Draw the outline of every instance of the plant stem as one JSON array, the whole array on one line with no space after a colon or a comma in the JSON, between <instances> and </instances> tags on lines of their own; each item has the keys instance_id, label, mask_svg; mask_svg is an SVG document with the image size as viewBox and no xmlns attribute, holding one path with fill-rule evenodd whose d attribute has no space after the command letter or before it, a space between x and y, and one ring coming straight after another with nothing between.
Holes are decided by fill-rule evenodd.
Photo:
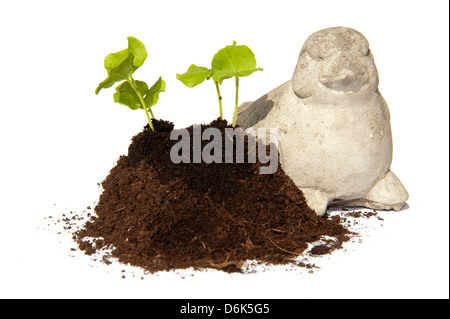
<instances>
[{"instance_id":1,"label":"plant stem","mask_svg":"<svg viewBox=\"0 0 450 319\"><path fill-rule=\"evenodd\" d=\"M220 92L219 85L217 81L214 81L216 88L218 96L219 103L220 115L220 116L223 121L224 117L223 119L222 101L222 98Z\"/></svg>"},{"instance_id":2,"label":"plant stem","mask_svg":"<svg viewBox=\"0 0 450 319\"><path fill-rule=\"evenodd\" d=\"M154 132L154 128L149 114L148 109L142 96L135 84L135 82L133 78L130 79L127 79L127 81L131 86L135 92L138 96L140 100L146 115L150 127ZM154 117L154 116L151 110L150 110L152 117L153 119Z\"/></svg>"},{"instance_id":3,"label":"plant stem","mask_svg":"<svg viewBox=\"0 0 450 319\"><path fill-rule=\"evenodd\" d=\"M147 107L146 107L144 103L144 108L146 115L149 125L153 132L154 131L155 131L153 126L152 121L149 115ZM153 113L152 116L154 119Z\"/></svg>"},{"instance_id":4,"label":"plant stem","mask_svg":"<svg viewBox=\"0 0 450 319\"><path fill-rule=\"evenodd\" d=\"M236 82L236 95L235 106L235 110L233 122L233 129L236 125L237 118L238 106L239 82L239 77L237 76L235 76Z\"/></svg>"},{"instance_id":5,"label":"plant stem","mask_svg":"<svg viewBox=\"0 0 450 319\"><path fill-rule=\"evenodd\" d=\"M151 107L148 107L148 111L150 112L150 115L152 119L155 119L155 117L151 109Z\"/></svg>"}]
</instances>

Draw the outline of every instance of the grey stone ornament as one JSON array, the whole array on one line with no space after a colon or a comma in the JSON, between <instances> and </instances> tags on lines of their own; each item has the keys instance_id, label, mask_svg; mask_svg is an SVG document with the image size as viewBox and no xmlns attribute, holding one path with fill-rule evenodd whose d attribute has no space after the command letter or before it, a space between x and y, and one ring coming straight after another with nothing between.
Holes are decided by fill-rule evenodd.
<instances>
[{"instance_id":1,"label":"grey stone ornament","mask_svg":"<svg viewBox=\"0 0 450 319\"><path fill-rule=\"evenodd\" d=\"M278 128L281 166L303 192L310 207L320 216L325 215L328 206L361 206L374 209L401 210L410 196L400 181L390 169L392 158L392 139L389 109L378 89L378 74L368 42L360 32L347 27L333 27L316 32L307 39L300 53L292 79L274 89L255 101L242 104L239 109L237 124L244 128Z\"/></svg>"}]
</instances>

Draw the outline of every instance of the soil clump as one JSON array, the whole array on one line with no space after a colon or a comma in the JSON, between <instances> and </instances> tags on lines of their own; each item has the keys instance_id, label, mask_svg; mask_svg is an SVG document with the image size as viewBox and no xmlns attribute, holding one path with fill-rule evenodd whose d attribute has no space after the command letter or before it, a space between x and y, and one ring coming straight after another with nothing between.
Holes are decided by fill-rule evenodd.
<instances>
[{"instance_id":1,"label":"soil clump","mask_svg":"<svg viewBox=\"0 0 450 319\"><path fill-rule=\"evenodd\" d=\"M349 240L349 231L341 225L339 217L318 217L308 206L302 193L280 167L274 174L260 174L261 162L249 163L246 158L249 151L247 139L245 145L246 163L186 163L174 164L170 158L170 150L178 141L170 140L170 131L174 128L171 122L155 121L156 132L152 132L147 125L142 132L133 137L127 155L122 155L102 183L103 191L95 208L95 216L74 234L74 239L85 253L92 254L106 247L113 247L111 255L123 263L141 267L151 272L190 268L214 268L229 272L240 272L246 261L251 260L271 264L296 263L295 258L307 251L312 254L326 254L341 247L343 242ZM207 125L201 125L202 131L210 127L219 128L225 137L225 128L232 128L226 121L218 119ZM187 128L192 138L193 126ZM309 245L325 238L314 247ZM298 262L297 266L305 266L303 262ZM210 141L202 141L203 147ZM222 153L225 156L225 146Z\"/></svg>"}]
</instances>

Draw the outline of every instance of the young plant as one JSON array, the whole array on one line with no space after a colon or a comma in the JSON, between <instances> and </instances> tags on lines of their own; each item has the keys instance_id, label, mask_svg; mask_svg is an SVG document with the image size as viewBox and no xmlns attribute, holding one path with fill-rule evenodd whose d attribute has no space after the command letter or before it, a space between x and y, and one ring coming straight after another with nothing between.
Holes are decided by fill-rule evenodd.
<instances>
[{"instance_id":1,"label":"young plant","mask_svg":"<svg viewBox=\"0 0 450 319\"><path fill-rule=\"evenodd\" d=\"M212 63L212 78L221 85L223 80L234 77L236 85L235 105L235 109L233 121L233 128L236 124L238 106L239 86L239 78L248 76L257 71L263 71L263 68L256 68L257 63L254 54L249 47L242 45L236 45L236 41L233 41L233 45L226 46L225 48L219 50L213 58Z\"/></svg>"},{"instance_id":2,"label":"young plant","mask_svg":"<svg viewBox=\"0 0 450 319\"><path fill-rule=\"evenodd\" d=\"M157 102L159 98L159 93L164 92L167 85L161 77L149 88L145 82L133 79L132 74L143 64L147 57L148 53L143 43L134 37L128 37L128 48L118 52L107 55L104 61L104 66L108 73L108 77L98 85L95 94L98 94L101 89L108 88L121 81L122 83L116 87L116 91L113 96L115 102L128 106L131 110L144 109L150 128L154 131L152 120L155 118L151 109Z\"/></svg>"},{"instance_id":3,"label":"young plant","mask_svg":"<svg viewBox=\"0 0 450 319\"><path fill-rule=\"evenodd\" d=\"M222 104L222 99L219 88L223 81L224 80L233 77L235 78L236 87L235 108L233 123L233 127L235 127L237 118L238 99L239 93L239 77L244 77L249 75L256 71L262 71L262 68L256 68L256 61L254 53L246 45L236 45L236 41L233 41L233 45L222 48L214 55L211 65L211 69L204 67L199 67L193 64L188 69L185 73L176 75L178 80L187 86L192 88L201 83L212 78L215 84L218 96L221 120L223 119Z\"/></svg>"}]
</instances>

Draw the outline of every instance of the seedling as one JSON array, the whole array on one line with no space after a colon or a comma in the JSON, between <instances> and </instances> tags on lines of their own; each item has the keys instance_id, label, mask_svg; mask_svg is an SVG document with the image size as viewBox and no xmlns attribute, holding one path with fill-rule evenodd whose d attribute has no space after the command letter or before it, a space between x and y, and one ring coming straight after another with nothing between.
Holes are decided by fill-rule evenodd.
<instances>
[{"instance_id":1,"label":"seedling","mask_svg":"<svg viewBox=\"0 0 450 319\"><path fill-rule=\"evenodd\" d=\"M154 131L152 120L155 118L151 109L158 101L160 92L165 92L166 84L161 77L149 88L147 84L143 81L135 80L131 75L143 64L147 57L148 53L143 43L134 37L128 37L128 48L118 52L107 55L104 61L104 66L108 73L108 77L98 85L95 94L98 94L101 89L111 87L116 83L123 82L116 87L116 91L113 96L115 102L128 106L131 110L144 109L150 128Z\"/></svg>"},{"instance_id":2,"label":"seedling","mask_svg":"<svg viewBox=\"0 0 450 319\"><path fill-rule=\"evenodd\" d=\"M233 41L233 45L225 47L217 52L212 61L212 78L221 85L223 80L228 78L235 77L236 88L235 105L235 109L233 121L233 128L236 124L238 104L239 88L239 77L244 77L250 75L256 71L262 71L262 68L256 68L257 63L254 54L251 49L244 45L237 46L235 41Z\"/></svg>"},{"instance_id":3,"label":"seedling","mask_svg":"<svg viewBox=\"0 0 450 319\"><path fill-rule=\"evenodd\" d=\"M212 78L214 81L218 95L221 119L223 119L222 105L219 87L222 84L223 80L234 77L236 85L235 108L233 123L234 128L236 124L238 104L239 90L239 78L247 76L256 71L262 71L262 68L256 68L256 61L254 53L246 45L236 45L236 41L233 41L233 45L226 46L218 51L214 56L211 65L211 69L204 67L199 67L193 64L188 69L184 74L177 74L177 79L187 86L192 88L201 83Z\"/></svg>"}]
</instances>

